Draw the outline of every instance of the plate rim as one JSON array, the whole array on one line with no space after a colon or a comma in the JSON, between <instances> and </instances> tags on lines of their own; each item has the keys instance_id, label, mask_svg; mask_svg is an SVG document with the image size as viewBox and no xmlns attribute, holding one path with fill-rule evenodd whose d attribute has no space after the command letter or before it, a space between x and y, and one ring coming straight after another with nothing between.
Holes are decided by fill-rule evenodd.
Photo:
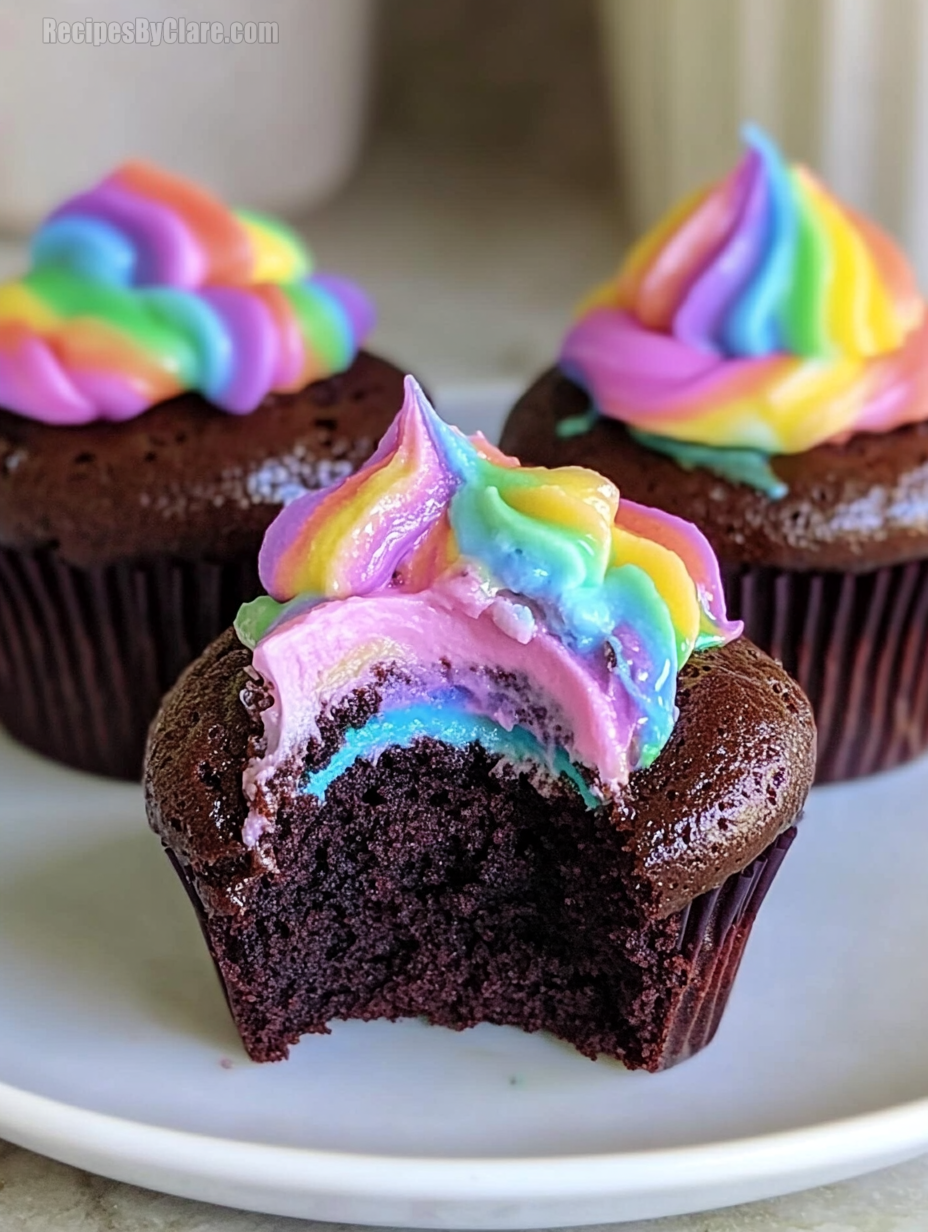
<instances>
[{"instance_id":1,"label":"plate rim","mask_svg":"<svg viewBox=\"0 0 928 1232\"><path fill-rule=\"evenodd\" d=\"M773 1133L707 1143L621 1152L503 1157L390 1155L271 1144L197 1133L95 1111L0 1082L0 1133L9 1140L53 1156L63 1158L55 1149L75 1142L75 1131L81 1132L81 1153L102 1151L110 1158L202 1177L205 1169L214 1180L234 1176L239 1183L281 1186L308 1196L321 1186L358 1197L384 1195L412 1200L466 1197L469 1203L491 1200L613 1197L653 1190L659 1180L661 1191L768 1180L835 1167L879 1168L885 1161L914 1156L928 1148L928 1096L870 1112ZM251 1161L250 1180L243 1175L243 1164Z\"/></svg>"}]
</instances>

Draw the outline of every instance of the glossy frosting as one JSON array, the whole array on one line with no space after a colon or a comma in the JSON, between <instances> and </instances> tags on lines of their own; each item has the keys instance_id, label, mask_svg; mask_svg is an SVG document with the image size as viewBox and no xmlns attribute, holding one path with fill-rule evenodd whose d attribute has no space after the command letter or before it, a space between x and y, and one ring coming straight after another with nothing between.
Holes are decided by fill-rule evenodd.
<instances>
[{"instance_id":1,"label":"glossy frosting","mask_svg":"<svg viewBox=\"0 0 928 1232\"><path fill-rule=\"evenodd\" d=\"M146 163L127 163L91 190L73 197L51 214L32 239L30 270L20 278L0 286L0 406L50 424L83 424L97 419L125 420L185 390L195 391L231 414L252 412L270 392L292 392L317 379L346 370L373 324L373 310L364 292L344 279L311 271L311 257L300 239L280 222L243 210L231 211L200 188Z\"/></svg>"},{"instance_id":2,"label":"glossy frosting","mask_svg":"<svg viewBox=\"0 0 928 1232\"><path fill-rule=\"evenodd\" d=\"M270 691L262 714L266 747L245 772L245 793L252 807L244 837L253 846L274 817L274 776L320 736L319 719L360 688L377 690L382 700L372 728L345 741L357 756L376 756L391 729L399 742L423 732L424 706L433 713L429 733L467 742L479 717L493 724L482 729L491 745L515 762L532 762L560 774L567 760L588 770L582 781L594 792L617 792L634 769L650 764L668 739L675 719L676 673L694 649L721 644L738 635L741 626L726 619L716 558L697 528L677 517L619 500L617 488L591 470L524 468L477 436L469 439L437 418L413 378L407 378L404 406L373 458L360 471L320 493L309 493L286 508L268 531L260 558L260 575L269 595L243 608L236 626L241 639L253 648L253 668ZM305 784L306 791L324 790L325 776Z\"/></svg>"},{"instance_id":3,"label":"glossy frosting","mask_svg":"<svg viewBox=\"0 0 928 1232\"><path fill-rule=\"evenodd\" d=\"M638 243L614 279L590 297L564 341L559 361L562 370L586 388L598 410L643 432L710 447L750 449L769 454L796 453L861 432L884 432L928 417L928 320L910 270L897 248L874 225L835 200L808 169L786 165L772 142L754 127L748 127L744 159L728 177L679 205Z\"/></svg>"}]
</instances>

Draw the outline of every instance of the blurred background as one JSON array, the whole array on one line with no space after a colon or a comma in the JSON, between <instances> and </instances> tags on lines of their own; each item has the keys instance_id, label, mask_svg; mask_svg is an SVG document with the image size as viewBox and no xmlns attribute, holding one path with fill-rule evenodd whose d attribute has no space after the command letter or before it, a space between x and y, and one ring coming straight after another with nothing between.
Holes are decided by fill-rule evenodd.
<instances>
[{"instance_id":1,"label":"blurred background","mask_svg":"<svg viewBox=\"0 0 928 1232\"><path fill-rule=\"evenodd\" d=\"M870 213L902 241L928 285L928 74L919 71L928 55L928 0L200 0L47 0L41 7L0 0L0 275L14 272L24 259L24 236L49 207L131 155L145 155L201 180L235 203L282 212L303 229L320 262L364 282L378 301L381 322L374 346L445 390L474 383L516 386L550 363L574 302L587 288L612 272L629 240L684 192L725 171L737 156L739 125L748 117L768 127L789 156L809 163L851 204ZM43 42L43 20L125 22L142 14L150 20L277 22L276 44L79 45Z\"/></svg>"}]
</instances>

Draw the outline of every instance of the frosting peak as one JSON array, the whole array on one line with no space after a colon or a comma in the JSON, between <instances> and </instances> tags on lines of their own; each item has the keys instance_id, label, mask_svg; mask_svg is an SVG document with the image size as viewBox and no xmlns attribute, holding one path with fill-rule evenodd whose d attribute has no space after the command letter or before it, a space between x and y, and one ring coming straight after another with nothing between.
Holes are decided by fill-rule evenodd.
<instances>
[{"instance_id":1,"label":"frosting peak","mask_svg":"<svg viewBox=\"0 0 928 1232\"><path fill-rule=\"evenodd\" d=\"M619 276L613 302L652 329L666 332L700 351L731 357L757 357L781 352L810 357L870 357L896 349L921 317L921 306L910 274L886 241L839 204L807 169L787 166L774 143L755 126L745 126L747 151L738 167L718 185L703 191L644 238L630 255Z\"/></svg>"},{"instance_id":2,"label":"frosting peak","mask_svg":"<svg viewBox=\"0 0 928 1232\"><path fill-rule=\"evenodd\" d=\"M265 281L289 281L309 274L309 261L298 237L280 224L269 224L244 211L229 211L202 188L144 162L128 162L92 190L78 194L56 209L35 235L31 247L34 265L50 265L112 284L132 286L162 285L194 290L211 283L246 286Z\"/></svg>"},{"instance_id":3,"label":"frosting peak","mask_svg":"<svg viewBox=\"0 0 928 1232\"><path fill-rule=\"evenodd\" d=\"M722 640L732 628L725 620L714 559L695 527L624 501L614 483L583 467L525 467L500 452L479 434L469 439L439 418L413 377L406 377L404 405L373 457L357 472L329 488L301 496L281 512L267 532L259 559L260 578L269 595L280 603L328 600L370 594L384 588L417 592L467 576L483 594L507 594L530 602L553 632L582 654L603 646L614 631L627 600L621 570L630 565L644 573L672 615L681 663L698 643Z\"/></svg>"},{"instance_id":4,"label":"frosting peak","mask_svg":"<svg viewBox=\"0 0 928 1232\"><path fill-rule=\"evenodd\" d=\"M924 370L928 365L928 342L924 306L904 257L877 227L837 201L809 170L786 164L774 143L755 126L743 130L747 149L739 165L719 183L697 193L670 212L631 251L617 276L588 299L562 347L561 366L590 391L598 410L645 432L710 446L752 448L768 453L796 452L861 431L882 431L928 415Z\"/></svg>"},{"instance_id":5,"label":"frosting peak","mask_svg":"<svg viewBox=\"0 0 928 1232\"><path fill-rule=\"evenodd\" d=\"M488 672L527 674L562 716L562 735L608 785L619 786L633 768L651 763L668 739L674 720L677 670L695 648L721 644L740 633L740 624L727 621L717 563L703 535L682 519L623 501L613 483L587 469L523 467L478 435L469 438L439 419L413 378L407 377L404 405L374 456L358 472L321 492L308 493L283 510L267 533L258 565L268 596L242 608L236 626L242 640L255 649L254 666L270 682L299 680L356 681L373 661L400 666L408 690L426 669L439 672L441 688L427 695L472 699L487 686L473 683ZM295 709L286 683L266 724ZM494 721L511 713L497 697L489 712ZM322 685L313 685L317 708ZM299 652L308 662L293 666ZM281 744L276 728L271 748Z\"/></svg>"},{"instance_id":6,"label":"frosting peak","mask_svg":"<svg viewBox=\"0 0 928 1232\"><path fill-rule=\"evenodd\" d=\"M373 323L373 311L364 293L343 279L312 273L312 259L299 237L282 223L247 210L230 210L201 188L149 164L130 161L90 190L76 195L53 212L32 238L30 270L18 280L0 285L0 406L52 424L79 424L95 419L126 419L185 390L195 390L230 413L250 413L270 391L287 392L348 367Z\"/></svg>"}]
</instances>

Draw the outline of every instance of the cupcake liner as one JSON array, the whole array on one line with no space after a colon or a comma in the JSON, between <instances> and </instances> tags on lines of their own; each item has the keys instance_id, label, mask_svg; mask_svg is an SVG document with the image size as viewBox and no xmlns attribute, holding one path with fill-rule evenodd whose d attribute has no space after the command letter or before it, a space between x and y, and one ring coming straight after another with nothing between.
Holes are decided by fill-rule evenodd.
<instances>
[{"instance_id":1,"label":"cupcake liner","mask_svg":"<svg viewBox=\"0 0 928 1232\"><path fill-rule=\"evenodd\" d=\"M723 572L729 614L745 621L745 635L782 664L804 690L813 705L818 731L817 783L851 779L893 767L918 755L928 747L928 561L916 561L856 574L837 572L803 572L748 566L726 568Z\"/></svg>"},{"instance_id":2,"label":"cupcake liner","mask_svg":"<svg viewBox=\"0 0 928 1232\"><path fill-rule=\"evenodd\" d=\"M157 559L84 569L65 564L50 550L23 552L0 547L0 722L21 742L50 757L89 772L131 779L139 779L147 730L162 697L186 665L231 624L240 604L260 591L254 563L225 565Z\"/></svg>"},{"instance_id":3,"label":"cupcake liner","mask_svg":"<svg viewBox=\"0 0 928 1232\"><path fill-rule=\"evenodd\" d=\"M742 871L729 877L720 887L695 899L680 915L679 951L691 966L688 980L670 1016L665 1044L656 1069L666 1069L688 1058L708 1045L714 1037L725 1009L755 917L784 858L796 835L796 828L792 827L779 836L770 847Z\"/></svg>"},{"instance_id":4,"label":"cupcake liner","mask_svg":"<svg viewBox=\"0 0 928 1232\"><path fill-rule=\"evenodd\" d=\"M677 949L689 966L688 980L666 1016L667 1028L663 1049L656 1063L647 1065L653 1071L665 1070L695 1054L712 1041L724 1013L752 926L771 884L798 831L792 826L742 871L727 878L720 887L699 897L680 913ZM195 912L230 1012L236 1018L221 959L217 954L204 906L187 868L168 847L164 849L182 883Z\"/></svg>"}]
</instances>

